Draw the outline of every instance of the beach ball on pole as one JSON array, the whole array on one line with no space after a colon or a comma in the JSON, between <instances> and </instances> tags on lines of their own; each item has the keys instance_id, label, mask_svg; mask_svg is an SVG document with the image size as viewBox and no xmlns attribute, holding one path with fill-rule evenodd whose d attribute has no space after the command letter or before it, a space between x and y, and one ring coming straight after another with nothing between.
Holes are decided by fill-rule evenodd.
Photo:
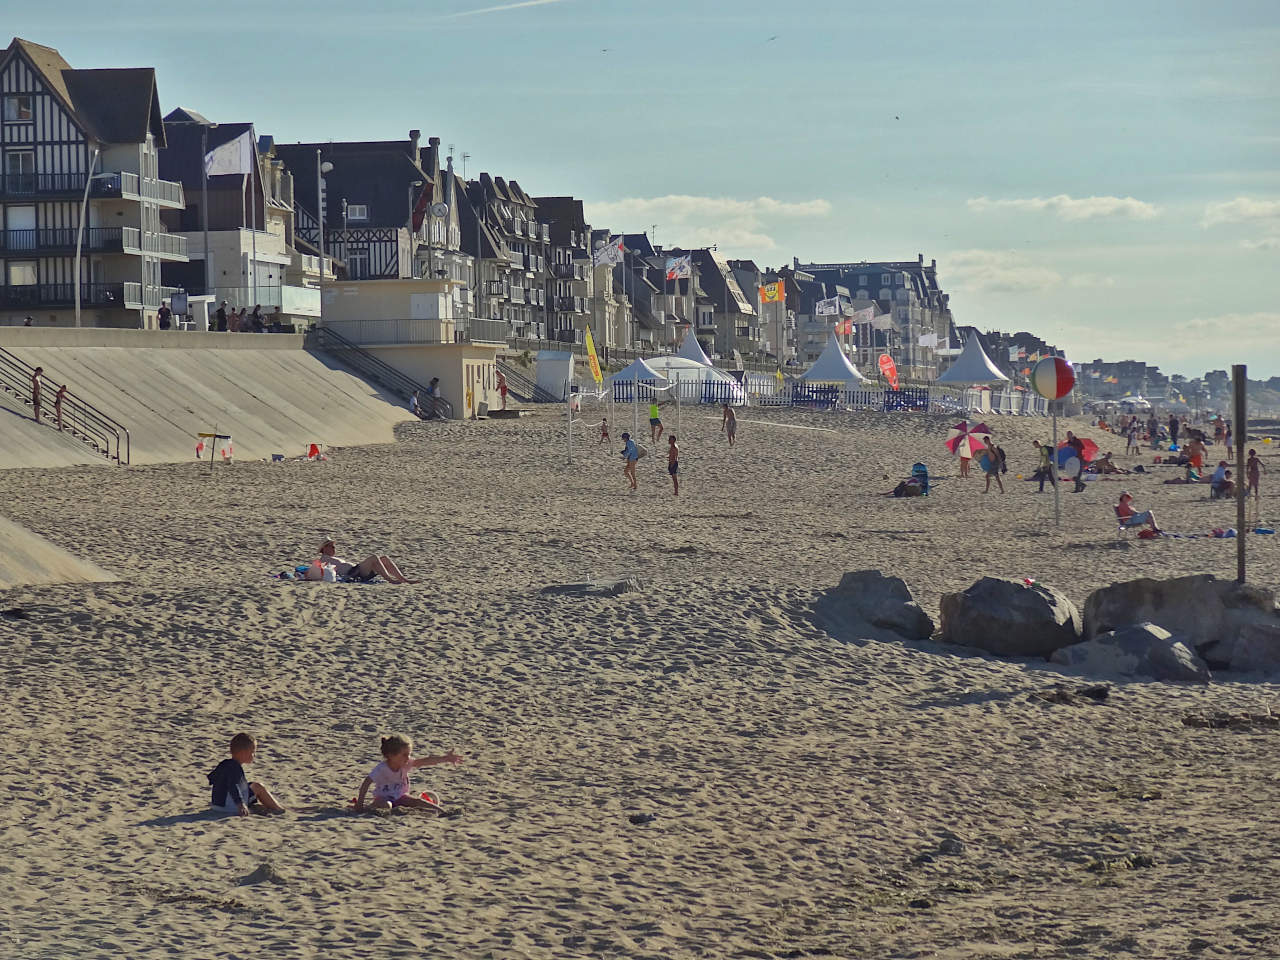
<instances>
[{"instance_id":1,"label":"beach ball on pole","mask_svg":"<svg viewBox=\"0 0 1280 960\"><path fill-rule=\"evenodd\" d=\"M1031 386L1036 393L1050 401L1052 420L1052 448L1054 455L1050 457L1050 467L1054 497L1055 526L1060 524L1060 496L1057 469L1056 451L1058 446L1057 429L1057 407L1053 404L1069 394L1075 385L1075 374L1073 368L1065 359L1056 357L1046 357L1037 362L1031 373Z\"/></svg>"},{"instance_id":2,"label":"beach ball on pole","mask_svg":"<svg viewBox=\"0 0 1280 960\"><path fill-rule=\"evenodd\" d=\"M1071 392L1075 383L1075 374L1073 368L1064 358L1048 357L1037 362L1031 373L1031 384L1036 393L1051 401L1060 400Z\"/></svg>"}]
</instances>

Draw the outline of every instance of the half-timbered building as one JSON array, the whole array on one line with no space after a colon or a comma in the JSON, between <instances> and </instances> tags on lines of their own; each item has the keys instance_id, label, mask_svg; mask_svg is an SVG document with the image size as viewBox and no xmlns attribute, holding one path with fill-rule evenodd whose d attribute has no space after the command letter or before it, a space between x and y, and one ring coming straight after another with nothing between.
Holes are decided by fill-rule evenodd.
<instances>
[{"instance_id":1,"label":"half-timbered building","mask_svg":"<svg viewBox=\"0 0 1280 960\"><path fill-rule=\"evenodd\" d=\"M182 209L184 200L181 184L159 179L157 151L165 142L153 68L75 70L52 48L16 38L0 56L0 323L21 323L28 315L39 324L153 327L158 307L176 291L161 284L161 264L186 260L185 239L168 234L160 218L161 209Z\"/></svg>"}]
</instances>

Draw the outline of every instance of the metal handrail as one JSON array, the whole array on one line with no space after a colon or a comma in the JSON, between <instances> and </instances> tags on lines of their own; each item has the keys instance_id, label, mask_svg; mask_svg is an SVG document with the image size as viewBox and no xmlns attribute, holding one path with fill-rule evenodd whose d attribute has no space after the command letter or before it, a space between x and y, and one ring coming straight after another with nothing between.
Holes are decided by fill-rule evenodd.
<instances>
[{"instance_id":1,"label":"metal handrail","mask_svg":"<svg viewBox=\"0 0 1280 960\"><path fill-rule=\"evenodd\" d=\"M508 390L523 402L562 402L556 396L538 385L531 379L516 369L509 363L499 360L496 365L507 381Z\"/></svg>"},{"instance_id":2,"label":"metal handrail","mask_svg":"<svg viewBox=\"0 0 1280 960\"><path fill-rule=\"evenodd\" d=\"M324 326L315 326L306 334L309 345L339 357L373 381L394 392L401 394L407 402L416 391L429 398L426 387L387 363L357 344ZM436 396L432 409L437 415L443 408L449 419L453 419L453 408L445 398Z\"/></svg>"},{"instance_id":3,"label":"metal handrail","mask_svg":"<svg viewBox=\"0 0 1280 960\"><path fill-rule=\"evenodd\" d=\"M64 395L62 410L63 425L71 435L86 442L105 457L123 465L129 465L131 456L131 439L128 429L79 396L68 390ZM35 406L30 384L36 368L0 347L0 388L11 393L25 404ZM58 421L54 400L57 390L46 389L53 382L42 376L40 380L42 388L41 417L56 426Z\"/></svg>"}]
</instances>

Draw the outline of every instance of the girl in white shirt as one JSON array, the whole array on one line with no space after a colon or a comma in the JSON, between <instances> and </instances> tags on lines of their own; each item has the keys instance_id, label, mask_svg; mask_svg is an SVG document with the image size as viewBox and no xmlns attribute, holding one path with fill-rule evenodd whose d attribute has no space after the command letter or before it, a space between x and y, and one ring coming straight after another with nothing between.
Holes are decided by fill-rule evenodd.
<instances>
[{"instance_id":1,"label":"girl in white shirt","mask_svg":"<svg viewBox=\"0 0 1280 960\"><path fill-rule=\"evenodd\" d=\"M376 811L402 806L441 812L438 797L424 792L421 797L411 796L409 789L409 774L411 769L445 763L458 764L462 759L452 751L438 756L412 757L412 742L407 736L394 735L381 739L381 752L385 760L376 766L362 782L355 804L356 812L365 810L365 799L369 789L373 787L373 797L369 807Z\"/></svg>"}]
</instances>

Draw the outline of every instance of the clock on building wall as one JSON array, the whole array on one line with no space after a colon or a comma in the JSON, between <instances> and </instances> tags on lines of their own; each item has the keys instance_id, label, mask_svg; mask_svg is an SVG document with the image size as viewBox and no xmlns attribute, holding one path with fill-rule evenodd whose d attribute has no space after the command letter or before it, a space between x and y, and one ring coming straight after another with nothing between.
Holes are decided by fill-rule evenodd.
<instances>
[{"instance_id":1,"label":"clock on building wall","mask_svg":"<svg viewBox=\"0 0 1280 960\"><path fill-rule=\"evenodd\" d=\"M434 202L431 207L431 213L433 217L442 218L448 216L449 210L449 206L443 202Z\"/></svg>"}]
</instances>

